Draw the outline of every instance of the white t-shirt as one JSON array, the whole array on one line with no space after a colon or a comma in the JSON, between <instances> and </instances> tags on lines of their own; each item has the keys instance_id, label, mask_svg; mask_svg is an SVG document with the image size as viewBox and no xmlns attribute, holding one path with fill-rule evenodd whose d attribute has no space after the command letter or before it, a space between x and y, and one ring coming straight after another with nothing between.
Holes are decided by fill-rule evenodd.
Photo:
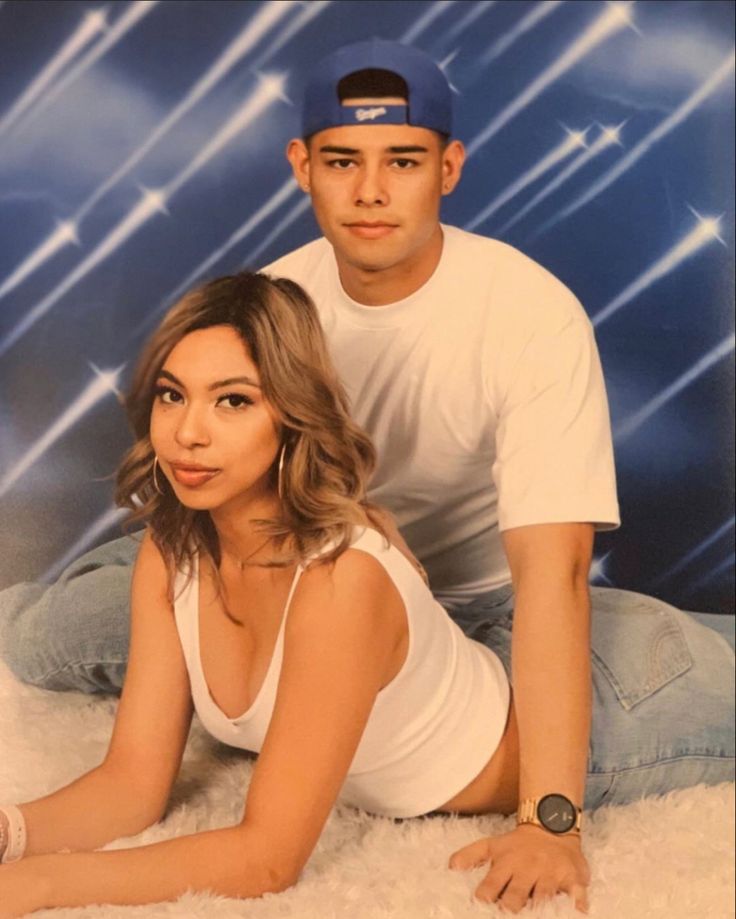
<instances>
[{"instance_id":1,"label":"white t-shirt","mask_svg":"<svg viewBox=\"0 0 736 919\"><path fill-rule=\"evenodd\" d=\"M368 496L394 513L403 535L428 572L435 595L447 606L461 604L511 581L500 537L502 531L524 525L559 522L593 522L599 530L619 525L610 424L603 377L590 322L574 295L546 270L509 245L444 225L443 253L434 274L419 290L400 302L378 307L356 303L342 289L333 248L324 238L316 240L268 265L265 272L294 280L308 292L317 306L335 364L350 397L354 418L374 440L379 459Z\"/></svg>"}]
</instances>

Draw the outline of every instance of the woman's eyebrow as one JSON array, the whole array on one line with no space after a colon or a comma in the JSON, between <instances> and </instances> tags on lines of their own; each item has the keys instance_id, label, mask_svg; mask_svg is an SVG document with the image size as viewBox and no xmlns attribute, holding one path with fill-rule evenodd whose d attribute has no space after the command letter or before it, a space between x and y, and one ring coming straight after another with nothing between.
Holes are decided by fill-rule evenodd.
<instances>
[{"instance_id":1,"label":"woman's eyebrow","mask_svg":"<svg viewBox=\"0 0 736 919\"><path fill-rule=\"evenodd\" d=\"M259 384L247 376L241 376L239 377L233 377L212 383L208 386L208 390L210 391L236 384L242 384L251 386L260 389L260 384ZM181 382L174 374L169 371L163 369L159 372L158 376L169 380L182 388L186 388L184 383Z\"/></svg>"},{"instance_id":2,"label":"woman's eyebrow","mask_svg":"<svg viewBox=\"0 0 736 919\"><path fill-rule=\"evenodd\" d=\"M161 369L157 376L160 378L164 378L169 380L179 386L184 388L184 384L173 374L165 369Z\"/></svg>"},{"instance_id":3,"label":"woman's eyebrow","mask_svg":"<svg viewBox=\"0 0 736 919\"><path fill-rule=\"evenodd\" d=\"M236 384L245 384L260 389L262 386L247 376L241 376L239 377L232 377L211 384L208 388L210 391Z\"/></svg>"}]
</instances>

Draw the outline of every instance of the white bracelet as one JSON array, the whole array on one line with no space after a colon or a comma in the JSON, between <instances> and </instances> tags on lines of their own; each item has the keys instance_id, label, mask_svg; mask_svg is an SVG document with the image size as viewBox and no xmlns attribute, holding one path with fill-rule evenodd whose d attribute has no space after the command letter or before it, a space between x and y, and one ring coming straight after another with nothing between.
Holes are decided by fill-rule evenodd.
<instances>
[{"instance_id":1,"label":"white bracelet","mask_svg":"<svg viewBox=\"0 0 736 919\"><path fill-rule=\"evenodd\" d=\"M24 856L27 843L26 823L23 815L18 807L12 805L0 807L0 811L4 814L8 822L8 834L7 845L1 861L2 864L8 864L19 860Z\"/></svg>"}]
</instances>

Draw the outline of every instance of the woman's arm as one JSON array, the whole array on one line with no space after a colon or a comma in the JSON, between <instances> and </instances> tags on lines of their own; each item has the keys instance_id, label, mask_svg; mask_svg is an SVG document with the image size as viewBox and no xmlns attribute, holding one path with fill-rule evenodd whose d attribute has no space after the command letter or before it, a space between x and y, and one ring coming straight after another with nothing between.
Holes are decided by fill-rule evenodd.
<instances>
[{"instance_id":1,"label":"woman's arm","mask_svg":"<svg viewBox=\"0 0 736 919\"><path fill-rule=\"evenodd\" d=\"M208 890L225 896L250 897L293 885L310 854L345 779L379 689L392 677L406 622L400 596L379 564L361 551L349 550L332 566L314 566L302 576L287 622L283 665L273 717L252 780L244 815L240 825L124 851L48 856L39 859L42 895L23 908L79 906L91 903L134 904L173 899L188 891ZM17 896L21 897L22 875L33 859L0 869L0 894L4 893L4 872L15 872Z\"/></svg>"},{"instance_id":2,"label":"woman's arm","mask_svg":"<svg viewBox=\"0 0 736 919\"><path fill-rule=\"evenodd\" d=\"M27 856L62 850L91 850L117 838L137 833L161 818L180 763L191 717L190 688L170 602L167 597L167 575L164 562L147 534L143 541L135 567L132 591L131 641L128 670L108 753L100 765L69 785L45 797L21 806L28 830Z\"/></svg>"}]
</instances>

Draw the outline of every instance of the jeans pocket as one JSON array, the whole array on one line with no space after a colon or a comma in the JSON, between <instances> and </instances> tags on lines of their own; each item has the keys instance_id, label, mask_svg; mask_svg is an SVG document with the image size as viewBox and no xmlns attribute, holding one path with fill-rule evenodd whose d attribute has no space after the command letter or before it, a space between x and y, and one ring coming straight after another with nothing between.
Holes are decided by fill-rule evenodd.
<instances>
[{"instance_id":1,"label":"jeans pocket","mask_svg":"<svg viewBox=\"0 0 736 919\"><path fill-rule=\"evenodd\" d=\"M657 599L626 591L606 589L592 592L593 608L591 627L591 646L594 665L605 677L624 709L630 710L692 667L693 659L683 633L679 619L683 614Z\"/></svg>"}]
</instances>

